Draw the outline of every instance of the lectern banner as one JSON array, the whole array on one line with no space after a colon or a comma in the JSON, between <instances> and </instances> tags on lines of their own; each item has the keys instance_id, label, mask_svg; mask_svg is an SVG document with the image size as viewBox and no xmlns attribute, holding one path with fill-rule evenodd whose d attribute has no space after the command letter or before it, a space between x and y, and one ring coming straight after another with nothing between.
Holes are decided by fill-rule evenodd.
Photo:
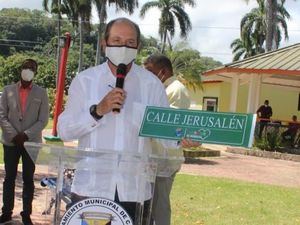
<instances>
[{"instance_id":1,"label":"lectern banner","mask_svg":"<svg viewBox=\"0 0 300 225\"><path fill-rule=\"evenodd\" d=\"M180 140L183 138L187 138L205 143L250 147L252 144L256 118L256 114L227 113L223 112L216 112L196 110L175 109L171 108L164 108L148 106L146 109L139 133L140 136L174 140Z\"/></svg>"}]
</instances>

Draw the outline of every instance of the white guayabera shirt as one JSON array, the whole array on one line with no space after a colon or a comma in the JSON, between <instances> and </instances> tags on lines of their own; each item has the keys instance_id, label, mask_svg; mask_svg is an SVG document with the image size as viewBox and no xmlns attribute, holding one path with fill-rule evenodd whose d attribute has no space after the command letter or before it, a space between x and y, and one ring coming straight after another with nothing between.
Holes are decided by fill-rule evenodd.
<instances>
[{"instance_id":1,"label":"white guayabera shirt","mask_svg":"<svg viewBox=\"0 0 300 225\"><path fill-rule=\"evenodd\" d=\"M79 147L96 149L108 149L123 152L130 152L141 153L147 155L151 152L151 144L149 138L138 137L139 130L144 112L146 106L150 106L169 107L169 105L163 84L150 72L134 64L132 66L125 79L124 88L127 94L125 102L119 114L114 114L110 112L97 121L90 115L89 109L91 105L96 104L111 90L111 86L115 86L116 78L111 72L107 63L86 70L77 75L72 82L69 90L69 94L66 106L64 111L60 116L58 122L58 131L59 135L62 140L79 140ZM91 158L78 165L72 187L72 191L83 196L114 198L116 188L117 188L120 201L137 201L137 189L140 184L135 177L126 173L129 169L134 170L139 174L139 162L136 163L136 168L129 168L126 163L120 163L115 159L109 160L102 158ZM145 200L149 197L145 195Z\"/></svg>"}]
</instances>

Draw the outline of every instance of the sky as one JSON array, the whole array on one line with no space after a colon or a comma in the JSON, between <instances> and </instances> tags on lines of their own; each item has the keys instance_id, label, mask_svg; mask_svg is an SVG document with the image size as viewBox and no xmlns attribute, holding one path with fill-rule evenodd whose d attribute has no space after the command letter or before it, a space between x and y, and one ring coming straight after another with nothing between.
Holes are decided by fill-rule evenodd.
<instances>
[{"instance_id":1,"label":"sky","mask_svg":"<svg viewBox=\"0 0 300 225\"><path fill-rule=\"evenodd\" d=\"M198 50L202 56L206 56L211 57L223 63L229 63L232 59L230 44L234 39L239 38L239 28L242 17L257 5L255 0L250 0L247 5L244 0L195 0L196 4L195 8L186 7L185 9L189 16L192 24L192 31L190 32L186 41L193 48ZM141 19L138 14L139 10L131 16L121 12L116 13L113 7L111 7L108 12L108 20L123 16L130 18L140 26L142 32L146 37L151 36L159 39L158 30L158 26L160 14L158 10L152 9L147 13L144 19ZM289 40L280 42L282 47L300 42L300 1L286 0L286 8L292 17L288 22ZM18 8L42 9L42 0L0 0L0 9L5 8L20 7ZM177 35L172 41L174 45L181 40ZM94 11L92 21L97 22L97 17L95 9ZM139 0L140 7L148 0ZM179 33L179 27L176 27L176 33Z\"/></svg>"}]
</instances>

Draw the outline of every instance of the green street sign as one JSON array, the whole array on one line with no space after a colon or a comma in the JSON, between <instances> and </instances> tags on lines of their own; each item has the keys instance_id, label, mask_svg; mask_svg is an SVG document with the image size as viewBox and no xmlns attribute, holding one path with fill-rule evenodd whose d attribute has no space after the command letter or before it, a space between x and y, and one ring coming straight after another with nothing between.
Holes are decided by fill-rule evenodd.
<instances>
[{"instance_id":1,"label":"green street sign","mask_svg":"<svg viewBox=\"0 0 300 225\"><path fill-rule=\"evenodd\" d=\"M140 129L139 136L175 140L180 140L183 138L187 138L205 143L219 144L236 146L251 147L253 140L254 131L256 119L256 114L226 113L195 110L176 109L170 108L164 108L148 106L145 112L142 124Z\"/></svg>"}]
</instances>

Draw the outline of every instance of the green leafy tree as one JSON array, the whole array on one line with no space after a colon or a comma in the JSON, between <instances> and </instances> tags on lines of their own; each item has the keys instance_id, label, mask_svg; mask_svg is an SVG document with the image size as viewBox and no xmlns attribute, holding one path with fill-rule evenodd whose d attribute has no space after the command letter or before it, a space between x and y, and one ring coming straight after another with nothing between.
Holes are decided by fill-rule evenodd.
<instances>
[{"instance_id":1,"label":"green leafy tree","mask_svg":"<svg viewBox=\"0 0 300 225\"><path fill-rule=\"evenodd\" d=\"M260 9L261 8L263 4L264 18L263 20L264 24L265 46L265 50L268 51L276 49L278 49L280 42L282 38L282 34L283 32L286 39L288 38L287 26L286 19L290 19L290 15L284 6L286 0L257 0ZM250 1L248 0L244 0L248 3Z\"/></svg>"},{"instance_id":2,"label":"green leafy tree","mask_svg":"<svg viewBox=\"0 0 300 225\"><path fill-rule=\"evenodd\" d=\"M54 63L53 59L47 57L42 54L33 52L25 52L27 53L21 52L23 53L17 53L6 58L4 62L4 64L1 70L0 69L1 75L0 73L2 87L3 86L17 82L20 80L20 72L21 72L20 68L24 60L28 58L31 58L37 61L38 65L38 69L37 74L34 78L34 82L45 88L50 87L54 87L55 83L55 76L52 75L55 74L51 68L54 67Z\"/></svg>"},{"instance_id":3,"label":"green leafy tree","mask_svg":"<svg viewBox=\"0 0 300 225\"><path fill-rule=\"evenodd\" d=\"M186 38L189 32L192 28L191 22L189 16L184 9L185 4L194 7L196 5L194 0L157 0L155 1L149 1L144 4L141 9L140 14L141 17L144 18L147 11L152 8L157 8L161 11L161 15L159 21L159 33L161 38L162 44L162 48L161 52L164 52L168 33L170 36L170 38L173 38L175 34L175 20L177 19L180 29L180 35L182 38Z\"/></svg>"},{"instance_id":4,"label":"green leafy tree","mask_svg":"<svg viewBox=\"0 0 300 225\"><path fill-rule=\"evenodd\" d=\"M1 79L4 75L3 69L5 65L5 58L1 56L0 57L0 73ZM2 82L1 81L0 79L0 90L2 90L3 86Z\"/></svg>"},{"instance_id":5,"label":"green leafy tree","mask_svg":"<svg viewBox=\"0 0 300 225\"><path fill-rule=\"evenodd\" d=\"M43 45L50 41L55 31L55 26L54 22L47 17L43 11L37 10L21 9L15 8L10 9L4 9L0 10L0 16L1 20L0 27L0 54L6 57L16 52L24 51L33 50L41 51Z\"/></svg>"},{"instance_id":6,"label":"green leafy tree","mask_svg":"<svg viewBox=\"0 0 300 225\"><path fill-rule=\"evenodd\" d=\"M43 0L42 4L45 11L51 13L51 15L56 15L57 19L57 27L56 25L57 31L57 36L52 39L52 43L56 41L56 52L55 56L57 60L57 66L58 64L59 66L61 49L59 45L59 39L61 35L62 37L61 26L62 17L61 15L66 13L67 11L64 6L64 3L62 6L61 1L62 0ZM59 69L58 65L57 68L57 72L58 74Z\"/></svg>"},{"instance_id":7,"label":"green leafy tree","mask_svg":"<svg viewBox=\"0 0 300 225\"><path fill-rule=\"evenodd\" d=\"M151 37L144 37L142 34L141 36L141 40L139 53L135 61L138 64L143 64L143 61L150 55L155 53L159 53L160 52L159 47L158 41L156 38L149 36Z\"/></svg>"},{"instance_id":8,"label":"green leafy tree","mask_svg":"<svg viewBox=\"0 0 300 225\"><path fill-rule=\"evenodd\" d=\"M248 57L253 55L256 54L264 52L264 48L263 46L265 41L266 33L266 28L265 13L266 13L264 0L257 0L258 5L259 6L253 9L243 17L240 24L241 36L241 41L246 50L246 54L244 54Z\"/></svg>"},{"instance_id":9,"label":"green leafy tree","mask_svg":"<svg viewBox=\"0 0 300 225\"><path fill-rule=\"evenodd\" d=\"M91 26L90 21L91 13L92 9L92 5L96 6L98 16L100 21L97 34L98 36L97 47L97 52L95 62L96 66L100 61L100 48L99 44L101 41L104 30L104 24L106 23L107 15L107 6L110 6L111 4L115 4L117 10L123 10L126 12L133 13L134 8L138 6L138 0L63 0L63 2L58 2L61 0L52 0L50 3L50 0L43 0L44 9L53 13L61 15L62 14L66 15L73 25L78 28L80 44L79 43L80 49L78 71L81 71L83 67L83 48L84 44L85 34L90 31ZM49 10L49 5L51 5L51 10Z\"/></svg>"},{"instance_id":10,"label":"green leafy tree","mask_svg":"<svg viewBox=\"0 0 300 225\"><path fill-rule=\"evenodd\" d=\"M80 48L79 53L80 53L79 57L78 70L79 73L82 70L83 66L83 56L84 46L83 41L85 33L90 31L90 22L92 7L91 0L80 0L76 1L70 1L72 2L76 2L77 4L75 8L75 13L79 14L78 15L79 24L78 28L79 26L80 45L79 43Z\"/></svg>"},{"instance_id":11,"label":"green leafy tree","mask_svg":"<svg viewBox=\"0 0 300 225\"><path fill-rule=\"evenodd\" d=\"M233 62L242 58L247 58L254 55L265 52L265 47L268 48L266 43L268 28L266 1L264 0L256 0L258 4L258 7L253 9L242 18L240 26L240 38L234 40L231 44L232 51L234 55ZM278 10L275 19L277 21L275 24L276 34L274 39L275 41L275 47L278 48L282 39L282 32L284 32L285 39L288 39L288 33L286 19L290 18L289 14L284 7L283 3L277 7Z\"/></svg>"},{"instance_id":12,"label":"green leafy tree","mask_svg":"<svg viewBox=\"0 0 300 225\"><path fill-rule=\"evenodd\" d=\"M62 2L59 0L52 0L50 3L49 0L43 0L43 5L45 10L52 13L60 15L59 16L60 19L62 14L66 15L67 17L71 22L74 27L78 28L79 38L80 53L79 56L78 69L79 73L82 69L83 63L83 45L85 33L90 31L90 21L92 10L92 0L65 0ZM49 8L49 3L51 6L50 10Z\"/></svg>"},{"instance_id":13,"label":"green leafy tree","mask_svg":"<svg viewBox=\"0 0 300 225\"><path fill-rule=\"evenodd\" d=\"M20 67L23 61L28 57L21 53L18 53L8 57L7 58L5 61L5 64L1 71L2 73L1 75L0 73L1 81L1 82L3 86L17 82L20 78Z\"/></svg>"},{"instance_id":14,"label":"green leafy tree","mask_svg":"<svg viewBox=\"0 0 300 225\"><path fill-rule=\"evenodd\" d=\"M69 54L67 68L66 82L65 87L65 91L67 91L72 80L76 75L78 72L77 67L78 63L79 51L79 47L80 46L76 45L71 48L70 47ZM94 62L95 50L92 45L88 44L84 44L83 61L84 62L82 66L83 69L89 68L89 67L93 66Z\"/></svg>"},{"instance_id":15,"label":"green leafy tree","mask_svg":"<svg viewBox=\"0 0 300 225\"><path fill-rule=\"evenodd\" d=\"M242 39L240 39L238 38L233 41L230 46L232 48L232 52L234 56L233 59L233 61L238 61L238 60L247 58L251 56L255 55L256 52L255 51L253 47L253 43L252 39L251 39L246 42Z\"/></svg>"},{"instance_id":16,"label":"green leafy tree","mask_svg":"<svg viewBox=\"0 0 300 225\"><path fill-rule=\"evenodd\" d=\"M173 51L167 51L166 54L170 59L173 65L174 75L181 80L183 84L184 84L190 89L195 91L202 88L202 84L200 74L205 71L216 67L222 65L221 63L213 60L213 59L206 57L201 57L200 53L196 50L192 49L184 42L178 44L174 47Z\"/></svg>"},{"instance_id":17,"label":"green leafy tree","mask_svg":"<svg viewBox=\"0 0 300 225\"><path fill-rule=\"evenodd\" d=\"M193 90L201 89L202 87L201 76L200 78L201 73L205 71L222 65L222 63L214 60L209 57L203 57L197 50L193 49L185 42L180 42L171 50L165 52L166 56L171 60L174 75L185 85L190 89ZM142 64L147 57L152 54L156 54L160 53L158 45L158 41L152 37L148 38L142 37L143 43L136 60L138 64Z\"/></svg>"}]
</instances>

